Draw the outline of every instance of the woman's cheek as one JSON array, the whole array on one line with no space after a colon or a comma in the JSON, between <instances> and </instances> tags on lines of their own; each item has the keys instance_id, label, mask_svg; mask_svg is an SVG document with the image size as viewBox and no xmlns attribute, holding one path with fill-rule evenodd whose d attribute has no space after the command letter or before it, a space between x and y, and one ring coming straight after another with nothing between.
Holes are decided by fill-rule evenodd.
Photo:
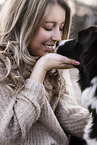
<instances>
[{"instance_id":1,"label":"woman's cheek","mask_svg":"<svg viewBox=\"0 0 97 145\"><path fill-rule=\"evenodd\" d=\"M50 38L52 33L50 32L52 31L47 31L42 28L39 32L38 35L39 33L39 37L45 41L46 41Z\"/></svg>"}]
</instances>

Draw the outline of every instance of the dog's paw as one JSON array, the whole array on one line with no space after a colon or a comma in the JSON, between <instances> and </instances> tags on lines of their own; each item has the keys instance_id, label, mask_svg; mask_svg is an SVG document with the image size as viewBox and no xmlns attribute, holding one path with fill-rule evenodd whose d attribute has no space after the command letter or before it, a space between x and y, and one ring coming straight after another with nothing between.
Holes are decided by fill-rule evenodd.
<instances>
[{"instance_id":1,"label":"dog's paw","mask_svg":"<svg viewBox=\"0 0 97 145\"><path fill-rule=\"evenodd\" d=\"M96 77L94 78L93 78L91 82L90 87L86 88L82 93L82 103L87 109L90 105L92 109L97 108L97 77Z\"/></svg>"}]
</instances>

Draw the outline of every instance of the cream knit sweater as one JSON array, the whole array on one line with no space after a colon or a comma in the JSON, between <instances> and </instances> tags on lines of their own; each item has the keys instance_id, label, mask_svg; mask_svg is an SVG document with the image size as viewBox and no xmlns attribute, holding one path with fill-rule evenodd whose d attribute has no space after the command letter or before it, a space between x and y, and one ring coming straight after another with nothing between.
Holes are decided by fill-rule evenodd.
<instances>
[{"instance_id":1,"label":"cream knit sweater","mask_svg":"<svg viewBox=\"0 0 97 145\"><path fill-rule=\"evenodd\" d=\"M66 133L71 134L78 136L82 136L84 127L89 114L87 110L77 105L76 101L70 96L64 93L62 97L60 93L60 98L58 103L56 105L55 110L53 110L47 98L49 98L49 95L44 88L43 84L40 83L36 81L29 79L25 81L27 82L26 83L25 87L17 96L10 91L6 87L3 83L0 83L0 145L69 145L69 137Z\"/></svg>"}]
</instances>

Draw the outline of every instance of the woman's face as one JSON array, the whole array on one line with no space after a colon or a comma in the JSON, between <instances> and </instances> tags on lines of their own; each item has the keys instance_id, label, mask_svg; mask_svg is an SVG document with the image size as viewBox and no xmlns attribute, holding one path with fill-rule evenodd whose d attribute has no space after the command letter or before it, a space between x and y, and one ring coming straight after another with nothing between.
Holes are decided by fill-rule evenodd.
<instances>
[{"instance_id":1,"label":"woman's face","mask_svg":"<svg viewBox=\"0 0 97 145\"><path fill-rule=\"evenodd\" d=\"M30 54L32 54L32 55L41 57L42 56L53 51L54 48L55 50L55 45L57 41L60 41L62 37L62 33L65 22L65 11L61 6L57 4L58 5L53 6L45 20L43 24L40 28L36 36L31 42L29 48Z\"/></svg>"}]
</instances>

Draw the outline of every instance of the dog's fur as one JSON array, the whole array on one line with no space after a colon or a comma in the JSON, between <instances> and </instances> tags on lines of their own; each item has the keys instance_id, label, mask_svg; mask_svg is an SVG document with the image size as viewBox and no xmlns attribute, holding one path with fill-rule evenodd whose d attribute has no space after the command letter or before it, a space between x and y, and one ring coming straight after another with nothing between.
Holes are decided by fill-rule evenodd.
<instances>
[{"instance_id":1,"label":"dog's fur","mask_svg":"<svg viewBox=\"0 0 97 145\"><path fill-rule=\"evenodd\" d=\"M82 94L82 101L85 106L86 107L88 108L91 114L91 120L89 120L85 128L85 130L84 137L88 145L97 145L97 28L96 26L92 26L79 32L77 37L78 38L67 41L64 40L60 42L59 43L57 47L57 53L68 57L76 60L80 62L80 65L76 67L79 69L79 81L78 81L81 88Z\"/></svg>"}]
</instances>

